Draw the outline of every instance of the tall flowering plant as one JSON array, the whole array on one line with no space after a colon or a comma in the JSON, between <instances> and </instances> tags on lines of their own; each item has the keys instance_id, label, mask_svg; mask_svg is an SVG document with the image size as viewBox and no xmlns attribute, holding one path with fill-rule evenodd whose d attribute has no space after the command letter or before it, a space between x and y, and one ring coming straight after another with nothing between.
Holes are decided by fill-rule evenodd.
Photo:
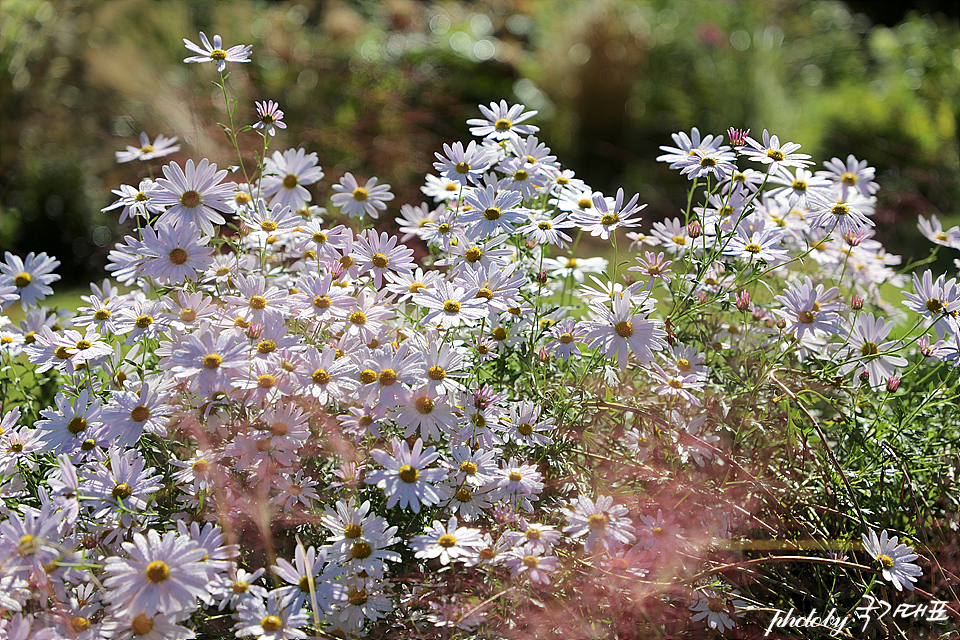
<instances>
[{"instance_id":1,"label":"tall flowering plant","mask_svg":"<svg viewBox=\"0 0 960 640\"><path fill-rule=\"evenodd\" d=\"M867 483L872 474L904 473L909 455L956 439L957 412L947 404L960 349L957 280L916 274L902 305L888 299L909 282L873 235L874 170L854 158L832 160L815 172L799 144L731 129L727 137L678 132L660 158L692 181L684 213L642 232L640 195L599 193L563 167L536 136L535 112L500 100L469 121L476 139L444 146L422 190L429 202L399 207L401 238L369 226L390 208L392 186L347 174L334 186L329 210L312 203L311 187L325 178L314 152L268 150L284 114L275 102L257 103L255 124L238 129L227 90L226 64L249 62L250 46L223 47L203 34L185 63L216 62L229 119L226 133L239 153L239 134L260 135L257 163L231 172L206 159L166 163L159 178L120 188L112 206L135 226L111 252L108 273L74 313L39 306L57 278L55 258L7 254L0 268L0 304L27 312L19 326L0 316L3 400L0 446L4 513L0 531L0 630L13 638L372 637L545 637L559 632L637 637L739 633L738 626L765 625L764 612L785 602L856 607L847 591L928 587L933 550L889 540L884 526L927 537L922 518L956 514L955 483L921 495L913 525ZM936 245L960 250L960 232L933 220L922 227ZM149 148L144 134L141 149L117 160L152 159L176 150ZM922 439L914 421L932 411L942 418ZM587 236L608 243L600 256L586 256ZM946 478L949 456L925 471ZM429 249L420 260L406 243L415 238ZM855 585L831 595L824 585Z\"/></svg>"}]
</instances>

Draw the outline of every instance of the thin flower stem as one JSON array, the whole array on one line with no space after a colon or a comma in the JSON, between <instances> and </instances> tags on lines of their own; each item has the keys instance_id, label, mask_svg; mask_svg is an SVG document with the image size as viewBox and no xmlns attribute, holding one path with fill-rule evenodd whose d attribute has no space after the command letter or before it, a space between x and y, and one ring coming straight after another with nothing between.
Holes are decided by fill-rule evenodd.
<instances>
[{"instance_id":1,"label":"thin flower stem","mask_svg":"<svg viewBox=\"0 0 960 640\"><path fill-rule=\"evenodd\" d=\"M816 419L799 400L796 395L782 382L774 375L781 370L777 369L770 372L769 378L778 386L790 397L813 424L830 458L841 478L856 509L862 525L865 530L868 528L858 501L843 471L842 467L834 454L824 433L819 423Z\"/></svg>"}]
</instances>

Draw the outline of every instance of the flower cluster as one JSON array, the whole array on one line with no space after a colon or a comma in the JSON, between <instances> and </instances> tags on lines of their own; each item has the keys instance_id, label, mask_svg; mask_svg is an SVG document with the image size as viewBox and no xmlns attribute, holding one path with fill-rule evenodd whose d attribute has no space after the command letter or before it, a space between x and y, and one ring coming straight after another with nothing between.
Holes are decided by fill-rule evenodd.
<instances>
[{"instance_id":1,"label":"flower cluster","mask_svg":"<svg viewBox=\"0 0 960 640\"><path fill-rule=\"evenodd\" d=\"M259 157L258 173L237 183L207 158L167 163L160 178L115 190L120 218L138 224L110 253L110 279L93 286L76 313L62 316L41 305L59 263L46 255L7 256L0 266L0 306L19 302L28 315L17 327L0 316L0 352L58 381L51 406L3 406L0 454L6 514L0 528L0 610L13 616L5 626L29 637L192 638L198 615L227 610L237 637L305 638L311 630L359 636L381 623L473 628L499 624L470 592L429 587L445 572L484 587L510 581L521 591L546 591L559 580L628 590L705 571L713 543L753 529L742 508L695 489L653 500L634 484L640 476L659 484L668 465L678 476L727 465L734 409L725 404L720 370L758 350L773 355L760 366L765 377L789 366L804 366L811 376L867 389L890 387L915 356L897 336L879 285L907 283L873 234L874 171L851 156L812 173L809 156L764 130L761 142L740 131L732 147L719 136L679 133L660 159L691 179L697 206L641 235L639 195L598 193L559 163L528 121L537 113L503 101L479 107L483 117L467 121L476 140L444 146L422 191L432 202L398 209L402 238L364 226L387 211L391 186L347 174L334 186L328 210L313 204L313 187L325 178L316 154L296 148ZM927 271L905 297L912 319L942 339L923 354L960 365L960 286ZM693 623L724 631L735 626L747 607L732 583L716 575L709 586L678 578L690 605L669 604ZM920 574L911 549L870 531L863 544L885 579L909 590ZM202 35L187 62L249 62L250 47L229 48ZM278 104L258 103L256 126L266 143L284 125ZM960 230L943 231L936 218L923 229L933 242L960 249ZM579 240L584 234L612 244L612 259L582 255ZM620 461L629 474L584 473L583 460ZM639 265L622 270L617 237L630 238ZM766 393L763 377L746 393ZM427 249L417 261L412 241Z\"/></svg>"}]
</instances>

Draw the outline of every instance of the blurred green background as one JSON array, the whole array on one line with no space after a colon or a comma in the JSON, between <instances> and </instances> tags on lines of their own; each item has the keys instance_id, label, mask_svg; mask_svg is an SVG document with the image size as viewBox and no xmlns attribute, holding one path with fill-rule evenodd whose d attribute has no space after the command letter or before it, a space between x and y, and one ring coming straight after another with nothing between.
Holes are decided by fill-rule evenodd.
<instances>
[{"instance_id":1,"label":"blurred green background","mask_svg":"<svg viewBox=\"0 0 960 640\"><path fill-rule=\"evenodd\" d=\"M253 44L253 63L230 66L229 92L239 101L238 122L253 123L255 99L279 101L289 125L271 148L302 146L317 153L327 176L313 191L320 205L330 196L329 185L347 171L391 183L397 195L390 212L423 199L419 188L443 142L470 138L464 120L478 115L476 105L506 98L539 110L540 139L594 188L612 192L620 185L649 203L646 222L677 214L688 184L654 160L672 132L696 127L719 135L731 126L771 131L800 144L819 161L852 153L876 166L882 189L876 218L881 239L896 253L924 255L930 247L915 230L916 215L934 215L960 223L958 120L960 116L960 40L956 4L770 0L481 0L476 2L323 0L263 1L78 0L74 1L2 0L0 28L0 247L18 252L47 251L62 260L63 287L101 278L106 254L123 233L114 215L99 212L115 199L110 190L146 176L144 163L116 165L113 152L135 143L140 131L180 137L182 152L152 163L155 175L166 161L206 157L223 166L237 162L217 122L225 119L213 65L184 65L183 37L198 42L198 31L222 35L225 45ZM247 135L244 151L249 159L259 147L259 136Z\"/></svg>"}]
</instances>

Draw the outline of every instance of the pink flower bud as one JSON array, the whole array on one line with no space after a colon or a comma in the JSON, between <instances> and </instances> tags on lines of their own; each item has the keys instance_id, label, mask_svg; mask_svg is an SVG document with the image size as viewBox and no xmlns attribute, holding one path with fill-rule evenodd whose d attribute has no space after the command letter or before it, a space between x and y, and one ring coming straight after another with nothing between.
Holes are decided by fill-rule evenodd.
<instances>
[{"instance_id":1,"label":"pink flower bud","mask_svg":"<svg viewBox=\"0 0 960 640\"><path fill-rule=\"evenodd\" d=\"M736 146L742 146L746 143L746 139L749 135L750 129L741 130L733 127L730 127L727 132L731 145Z\"/></svg>"},{"instance_id":2,"label":"pink flower bud","mask_svg":"<svg viewBox=\"0 0 960 640\"><path fill-rule=\"evenodd\" d=\"M736 308L742 312L748 311L750 307L750 303L749 294L747 291L741 291L735 295L735 302Z\"/></svg>"},{"instance_id":3,"label":"pink flower bud","mask_svg":"<svg viewBox=\"0 0 960 640\"><path fill-rule=\"evenodd\" d=\"M891 392L895 392L899 387L901 379L900 377L895 375L887 380L887 389Z\"/></svg>"},{"instance_id":4,"label":"pink flower bud","mask_svg":"<svg viewBox=\"0 0 960 640\"><path fill-rule=\"evenodd\" d=\"M851 300L851 308L854 310L861 310L863 307L865 302L863 298L855 294Z\"/></svg>"},{"instance_id":5,"label":"pink flower bud","mask_svg":"<svg viewBox=\"0 0 960 640\"><path fill-rule=\"evenodd\" d=\"M700 236L702 232L702 226L697 222L695 221L690 223L687 227L687 232L690 238L696 238Z\"/></svg>"}]
</instances>

